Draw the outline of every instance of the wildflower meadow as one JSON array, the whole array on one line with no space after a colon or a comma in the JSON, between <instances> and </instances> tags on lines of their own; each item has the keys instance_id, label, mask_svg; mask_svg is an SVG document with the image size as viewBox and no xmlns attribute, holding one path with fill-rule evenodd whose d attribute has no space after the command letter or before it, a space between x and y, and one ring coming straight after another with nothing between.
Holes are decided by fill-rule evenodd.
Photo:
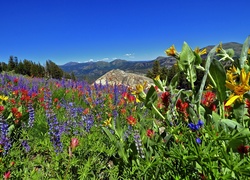
<instances>
[{"instance_id":1,"label":"wildflower meadow","mask_svg":"<svg viewBox=\"0 0 250 180\"><path fill-rule=\"evenodd\" d=\"M193 51L185 41L180 53L172 45L165 53L176 58L179 71L172 79L161 80L160 75L154 78L155 85L150 87L146 83L139 84L135 87L128 87L121 84L96 84L91 85L83 81L62 80L39 78L32 78L15 74L5 73L0 74L0 176L4 179L66 179L112 179L142 179L146 180L159 179L193 179L227 179L250 179L250 161L249 157L250 139L250 87L249 83L250 73L250 54L249 45L250 38L248 36L243 45L240 58L235 58L233 49L224 49L220 43L209 52L204 49L195 48ZM177 89L180 73L184 73L189 85L190 89ZM196 83L197 75L196 70L203 71L203 77L200 84ZM206 59L201 58L206 53ZM231 66L224 66L225 62Z\"/></svg>"}]
</instances>

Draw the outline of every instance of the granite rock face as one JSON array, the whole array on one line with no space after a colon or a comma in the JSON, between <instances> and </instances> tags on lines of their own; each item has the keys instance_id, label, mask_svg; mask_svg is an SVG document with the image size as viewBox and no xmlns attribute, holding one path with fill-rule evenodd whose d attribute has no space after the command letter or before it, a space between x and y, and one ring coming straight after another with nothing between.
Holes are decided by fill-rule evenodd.
<instances>
[{"instance_id":1,"label":"granite rock face","mask_svg":"<svg viewBox=\"0 0 250 180\"><path fill-rule=\"evenodd\" d=\"M96 84L100 84L100 83L104 85L107 83L112 85L116 84L118 85L122 84L127 86L134 87L138 84L142 84L146 81L148 85L149 86L153 85L153 81L152 79L145 76L133 73L128 73L124 71L117 69L115 69L108 72L99 78L95 81Z\"/></svg>"}]
</instances>

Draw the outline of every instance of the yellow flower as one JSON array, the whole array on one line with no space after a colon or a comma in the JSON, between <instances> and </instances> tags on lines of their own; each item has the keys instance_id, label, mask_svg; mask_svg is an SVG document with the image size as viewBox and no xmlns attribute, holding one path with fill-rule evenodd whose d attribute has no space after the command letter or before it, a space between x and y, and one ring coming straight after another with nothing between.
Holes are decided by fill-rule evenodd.
<instances>
[{"instance_id":1,"label":"yellow flower","mask_svg":"<svg viewBox=\"0 0 250 180\"><path fill-rule=\"evenodd\" d=\"M197 49L196 47L194 51L201 56L202 55L207 54L206 48L205 48L201 50L199 48L198 46Z\"/></svg>"},{"instance_id":2,"label":"yellow flower","mask_svg":"<svg viewBox=\"0 0 250 180\"><path fill-rule=\"evenodd\" d=\"M154 79L157 81L161 80L160 79L160 75L157 75Z\"/></svg>"},{"instance_id":3,"label":"yellow flower","mask_svg":"<svg viewBox=\"0 0 250 180\"><path fill-rule=\"evenodd\" d=\"M3 101L7 101L8 100L8 96L0 95L0 100ZM1 101L0 103L2 103Z\"/></svg>"},{"instance_id":4,"label":"yellow flower","mask_svg":"<svg viewBox=\"0 0 250 180\"><path fill-rule=\"evenodd\" d=\"M103 126L111 126L112 117L111 119L111 117L106 120L104 122Z\"/></svg>"},{"instance_id":5,"label":"yellow flower","mask_svg":"<svg viewBox=\"0 0 250 180\"><path fill-rule=\"evenodd\" d=\"M220 43L220 44L216 49L216 53L220 53L220 52L223 48L222 47L222 43Z\"/></svg>"},{"instance_id":6,"label":"yellow flower","mask_svg":"<svg viewBox=\"0 0 250 180\"><path fill-rule=\"evenodd\" d=\"M208 87L207 85L206 90L213 90L214 87L210 84L208 84Z\"/></svg>"},{"instance_id":7,"label":"yellow flower","mask_svg":"<svg viewBox=\"0 0 250 180\"><path fill-rule=\"evenodd\" d=\"M250 55L250 47L248 50L248 55Z\"/></svg>"},{"instance_id":8,"label":"yellow flower","mask_svg":"<svg viewBox=\"0 0 250 180\"><path fill-rule=\"evenodd\" d=\"M170 48L165 51L165 53L169 56L176 56L177 52L174 45L173 44Z\"/></svg>"},{"instance_id":9,"label":"yellow flower","mask_svg":"<svg viewBox=\"0 0 250 180\"><path fill-rule=\"evenodd\" d=\"M142 92L143 90L143 85L139 84L137 85L136 86L136 93L138 93L138 94Z\"/></svg>"},{"instance_id":10,"label":"yellow flower","mask_svg":"<svg viewBox=\"0 0 250 180\"><path fill-rule=\"evenodd\" d=\"M142 100L146 97L146 95L144 91L145 88L146 90L147 84L146 80L143 84L137 84L136 86L136 90L131 93L134 94L136 97L136 102L140 102Z\"/></svg>"},{"instance_id":11,"label":"yellow flower","mask_svg":"<svg viewBox=\"0 0 250 180\"><path fill-rule=\"evenodd\" d=\"M226 71L228 72L226 73L228 81L232 83L234 83L232 82L237 83L235 82L237 78L238 77L237 70L234 65L233 67L229 68L230 69Z\"/></svg>"},{"instance_id":12,"label":"yellow flower","mask_svg":"<svg viewBox=\"0 0 250 180\"><path fill-rule=\"evenodd\" d=\"M244 69L242 69L240 73L240 82L238 83L237 84L236 79L237 77L232 74L232 70L231 73L227 71L227 76L228 78L226 82L226 87L233 91L233 94L230 95L229 99L226 103L225 106L229 106L233 104L237 99L241 101L243 101L243 96L246 92L250 90L249 82L250 72L246 73Z\"/></svg>"}]
</instances>

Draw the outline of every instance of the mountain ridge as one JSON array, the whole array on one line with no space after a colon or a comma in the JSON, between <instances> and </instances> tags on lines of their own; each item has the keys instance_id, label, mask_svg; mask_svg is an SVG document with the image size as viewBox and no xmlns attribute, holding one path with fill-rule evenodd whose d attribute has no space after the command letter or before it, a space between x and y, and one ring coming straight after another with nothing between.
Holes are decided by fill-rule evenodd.
<instances>
[{"instance_id":1,"label":"mountain ridge","mask_svg":"<svg viewBox=\"0 0 250 180\"><path fill-rule=\"evenodd\" d=\"M166 57L162 56L158 56L156 59L150 60L134 61L130 61L122 59L116 59L112 61L109 62L105 61L99 61L93 62L95 61L83 62L80 63L76 62L69 62L63 65L58 66L62 69L62 70L69 73L73 72L78 79L83 79L88 81L91 83L106 73L114 69L119 69L129 73L136 73L142 75L146 75L147 71L152 69L154 61L157 60L159 61L161 67L165 67L169 68L173 66L175 64L176 60L175 58L166 56ZM230 42L228 43L222 43L223 48L226 49L232 48L235 52L235 57L239 57L241 52L242 44L235 42ZM200 49L202 49L206 48L208 53L214 46L215 45L209 45L207 46Z\"/></svg>"}]
</instances>

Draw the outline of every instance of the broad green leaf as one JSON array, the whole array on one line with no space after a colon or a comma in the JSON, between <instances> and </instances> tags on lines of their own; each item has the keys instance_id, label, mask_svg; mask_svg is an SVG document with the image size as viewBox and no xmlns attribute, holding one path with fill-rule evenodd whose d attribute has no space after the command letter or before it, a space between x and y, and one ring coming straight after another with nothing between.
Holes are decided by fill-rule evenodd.
<instances>
[{"instance_id":1,"label":"broad green leaf","mask_svg":"<svg viewBox=\"0 0 250 180\"><path fill-rule=\"evenodd\" d=\"M244 118L244 116L247 112L247 109L245 107L245 103L239 102L240 101L235 101L233 111L233 113L235 117L238 122L242 122Z\"/></svg>"},{"instance_id":2,"label":"broad green leaf","mask_svg":"<svg viewBox=\"0 0 250 180\"><path fill-rule=\"evenodd\" d=\"M180 73L181 72L179 72L175 74L173 78L172 78L170 82L170 86L172 89L176 89L176 88L178 84Z\"/></svg>"},{"instance_id":3,"label":"broad green leaf","mask_svg":"<svg viewBox=\"0 0 250 180\"><path fill-rule=\"evenodd\" d=\"M193 52L195 56L195 60L194 64L196 65L200 65L202 63L202 59L200 55L194 51L195 52Z\"/></svg>"},{"instance_id":4,"label":"broad green leaf","mask_svg":"<svg viewBox=\"0 0 250 180\"><path fill-rule=\"evenodd\" d=\"M158 96L156 91L154 87L155 86L151 86L148 92L147 93L145 101L145 105L147 108L151 108L152 104L158 99Z\"/></svg>"},{"instance_id":5,"label":"broad green leaf","mask_svg":"<svg viewBox=\"0 0 250 180\"><path fill-rule=\"evenodd\" d=\"M189 81L187 82L191 82L191 78L192 78L192 82L195 82L197 79L195 66L191 66L191 71L188 70L187 73L187 78L185 78Z\"/></svg>"},{"instance_id":6,"label":"broad green leaf","mask_svg":"<svg viewBox=\"0 0 250 180\"><path fill-rule=\"evenodd\" d=\"M113 136L110 131L105 127L102 127L102 128L106 134L109 138L111 142L115 142L116 138L115 140L114 134Z\"/></svg>"},{"instance_id":7,"label":"broad green leaf","mask_svg":"<svg viewBox=\"0 0 250 180\"><path fill-rule=\"evenodd\" d=\"M157 78L154 78L153 80L155 85L162 91L164 91L163 83L162 82L160 78L161 77Z\"/></svg>"},{"instance_id":8,"label":"broad green leaf","mask_svg":"<svg viewBox=\"0 0 250 180\"><path fill-rule=\"evenodd\" d=\"M213 119L216 130L218 130L219 129L219 125L220 115L215 112L212 112L212 119Z\"/></svg>"},{"instance_id":9,"label":"broad green leaf","mask_svg":"<svg viewBox=\"0 0 250 180\"><path fill-rule=\"evenodd\" d=\"M206 82L208 73L209 73L209 69L210 69L211 62L215 54L216 50L218 46L218 45L214 47L209 53L206 60L205 68L205 72L201 83L200 88L196 96L195 101L200 103L202 95Z\"/></svg>"},{"instance_id":10,"label":"broad green leaf","mask_svg":"<svg viewBox=\"0 0 250 180\"><path fill-rule=\"evenodd\" d=\"M195 60L195 56L192 50L185 41L182 47L182 52L180 54L180 64L186 66L184 65L188 65L193 64L191 63Z\"/></svg>"},{"instance_id":11,"label":"broad green leaf","mask_svg":"<svg viewBox=\"0 0 250 180\"><path fill-rule=\"evenodd\" d=\"M244 66L244 64L247 59L249 47L250 36L248 36L245 41L243 45L240 58L239 62L240 68L241 70Z\"/></svg>"},{"instance_id":12,"label":"broad green leaf","mask_svg":"<svg viewBox=\"0 0 250 180\"><path fill-rule=\"evenodd\" d=\"M226 88L225 84L226 80L226 74L225 70L223 66L219 61L214 59L211 63L210 69L210 73L213 79L216 84L216 89L218 98L221 103L223 103L226 98Z\"/></svg>"},{"instance_id":13,"label":"broad green leaf","mask_svg":"<svg viewBox=\"0 0 250 180\"><path fill-rule=\"evenodd\" d=\"M233 129L237 129L240 130L241 129L242 131L243 127L243 126L237 122L233 120L229 119L221 119L221 121L220 122L227 125L229 127Z\"/></svg>"}]
</instances>

